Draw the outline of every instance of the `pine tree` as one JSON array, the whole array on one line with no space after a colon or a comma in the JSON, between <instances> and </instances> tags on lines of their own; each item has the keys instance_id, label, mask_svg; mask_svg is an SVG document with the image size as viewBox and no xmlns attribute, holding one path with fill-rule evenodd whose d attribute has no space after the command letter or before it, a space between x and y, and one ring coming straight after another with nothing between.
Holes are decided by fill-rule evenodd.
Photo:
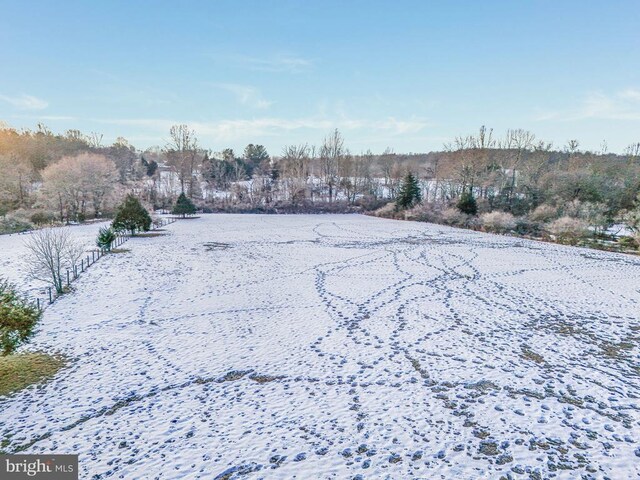
<instances>
[{"instance_id":1,"label":"pine tree","mask_svg":"<svg viewBox=\"0 0 640 480\"><path fill-rule=\"evenodd\" d=\"M130 231L134 236L136 231L149 231L152 221L148 211L142 205L138 199L134 195L129 194L118 208L117 212L112 224L113 229L117 231Z\"/></svg>"},{"instance_id":2,"label":"pine tree","mask_svg":"<svg viewBox=\"0 0 640 480\"><path fill-rule=\"evenodd\" d=\"M461 196L456 206L459 211L468 215L476 215L478 210L476 200L473 195L471 191L465 191Z\"/></svg>"},{"instance_id":3,"label":"pine tree","mask_svg":"<svg viewBox=\"0 0 640 480\"><path fill-rule=\"evenodd\" d=\"M416 177L409 171L403 180L396 202L396 209L404 209L411 208L422 200L421 188Z\"/></svg>"},{"instance_id":4,"label":"pine tree","mask_svg":"<svg viewBox=\"0 0 640 480\"><path fill-rule=\"evenodd\" d=\"M181 193L178 198L174 207L171 213L178 215L182 215L183 219L187 215L192 215L196 213L196 208L192 201L186 197L185 193Z\"/></svg>"},{"instance_id":5,"label":"pine tree","mask_svg":"<svg viewBox=\"0 0 640 480\"><path fill-rule=\"evenodd\" d=\"M111 250L112 243L116 240L116 234L112 227L101 227L97 236L96 245L102 249L106 249L107 251Z\"/></svg>"}]
</instances>

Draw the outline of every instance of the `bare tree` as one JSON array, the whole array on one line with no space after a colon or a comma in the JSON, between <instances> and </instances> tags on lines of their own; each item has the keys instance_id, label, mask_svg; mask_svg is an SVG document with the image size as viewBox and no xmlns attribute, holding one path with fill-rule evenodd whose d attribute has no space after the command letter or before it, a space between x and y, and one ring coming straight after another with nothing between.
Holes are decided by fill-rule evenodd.
<instances>
[{"instance_id":1,"label":"bare tree","mask_svg":"<svg viewBox=\"0 0 640 480\"><path fill-rule=\"evenodd\" d=\"M28 252L25 258L31 277L51 284L59 295L63 292L64 278L62 273L66 268L70 268L77 264L83 254L84 249L71 235L69 228L49 228L34 231L25 242Z\"/></svg>"},{"instance_id":2,"label":"bare tree","mask_svg":"<svg viewBox=\"0 0 640 480\"><path fill-rule=\"evenodd\" d=\"M92 132L85 139L88 144L93 148L101 148L102 146L103 134L100 134L96 132Z\"/></svg>"},{"instance_id":3,"label":"bare tree","mask_svg":"<svg viewBox=\"0 0 640 480\"><path fill-rule=\"evenodd\" d=\"M504 145L505 149L512 153L508 158L511 162L507 166L510 171L511 178L508 188L508 202L511 207L515 198L515 192L517 177L517 173L524 155L528 151L534 147L535 135L527 130L520 129L508 130Z\"/></svg>"},{"instance_id":4,"label":"bare tree","mask_svg":"<svg viewBox=\"0 0 640 480\"><path fill-rule=\"evenodd\" d=\"M281 178L287 198L292 204L296 205L300 202L304 201L307 195L307 184L310 173L310 147L306 144L294 145L284 147L282 157L280 160Z\"/></svg>"},{"instance_id":5,"label":"bare tree","mask_svg":"<svg viewBox=\"0 0 640 480\"><path fill-rule=\"evenodd\" d=\"M11 154L5 155L0 155L0 185L0 203L4 203L9 204L14 203L18 206L22 206L28 203L35 175L33 168L27 161L12 152Z\"/></svg>"},{"instance_id":6,"label":"bare tree","mask_svg":"<svg viewBox=\"0 0 640 480\"><path fill-rule=\"evenodd\" d=\"M325 138L319 152L321 173L324 184L328 187L329 202L332 202L336 187L339 183L339 167L343 160L346 154L344 144L344 138L336 128L330 135Z\"/></svg>"},{"instance_id":7,"label":"bare tree","mask_svg":"<svg viewBox=\"0 0 640 480\"><path fill-rule=\"evenodd\" d=\"M64 218L77 220L85 217L88 205L92 206L96 217L102 210L105 201L114 190L118 177L114 162L101 155L85 153L71 157L65 157L56 163L49 166L42 172L43 186L42 193L51 208L56 208L59 212L61 222Z\"/></svg>"},{"instance_id":8,"label":"bare tree","mask_svg":"<svg viewBox=\"0 0 640 480\"><path fill-rule=\"evenodd\" d=\"M202 160L204 156L199 148L197 139L194 131L189 129L187 125L173 125L170 130L170 142L166 145L167 162L175 171L178 176L181 188L181 193L185 193L192 198L195 192L194 184L196 171L201 167Z\"/></svg>"}]
</instances>

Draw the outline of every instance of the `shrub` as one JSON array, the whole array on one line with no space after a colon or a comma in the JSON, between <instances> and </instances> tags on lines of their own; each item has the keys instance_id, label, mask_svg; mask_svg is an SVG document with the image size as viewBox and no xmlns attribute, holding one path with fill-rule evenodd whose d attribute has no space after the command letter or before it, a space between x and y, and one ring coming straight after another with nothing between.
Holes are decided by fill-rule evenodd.
<instances>
[{"instance_id":1,"label":"shrub","mask_svg":"<svg viewBox=\"0 0 640 480\"><path fill-rule=\"evenodd\" d=\"M442 220L442 212L438 204L428 203L422 203L405 212L405 218L409 220L421 221L423 222L440 223Z\"/></svg>"},{"instance_id":2,"label":"shrub","mask_svg":"<svg viewBox=\"0 0 640 480\"><path fill-rule=\"evenodd\" d=\"M30 216L30 220L33 224L38 225L42 225L51 224L55 218L53 214L49 212L41 211L36 211Z\"/></svg>"},{"instance_id":3,"label":"shrub","mask_svg":"<svg viewBox=\"0 0 640 480\"><path fill-rule=\"evenodd\" d=\"M478 211L478 208L476 200L471 192L464 192L456 204L456 208L461 212L468 215L476 215Z\"/></svg>"},{"instance_id":4,"label":"shrub","mask_svg":"<svg viewBox=\"0 0 640 480\"><path fill-rule=\"evenodd\" d=\"M391 202L387 204L376 210L374 213L375 216L385 218L395 218L395 211L396 213L395 204Z\"/></svg>"},{"instance_id":5,"label":"shrub","mask_svg":"<svg viewBox=\"0 0 640 480\"><path fill-rule=\"evenodd\" d=\"M453 226L467 226L469 223L469 216L463 213L457 208L446 208L442 213L442 223Z\"/></svg>"},{"instance_id":6,"label":"shrub","mask_svg":"<svg viewBox=\"0 0 640 480\"><path fill-rule=\"evenodd\" d=\"M96 245L100 248L106 249L107 251L111 250L112 243L116 240L116 232L110 227L100 227L98 235L96 241Z\"/></svg>"},{"instance_id":7,"label":"shrub","mask_svg":"<svg viewBox=\"0 0 640 480\"><path fill-rule=\"evenodd\" d=\"M355 200L355 205L361 207L365 211L372 211L377 209L387 204L388 200L381 198L377 198L372 195L365 195Z\"/></svg>"},{"instance_id":8,"label":"shrub","mask_svg":"<svg viewBox=\"0 0 640 480\"><path fill-rule=\"evenodd\" d=\"M522 235L526 235L539 236L542 230L542 226L540 222L532 221L526 217L515 217L516 224L515 226L515 230L518 234Z\"/></svg>"},{"instance_id":9,"label":"shrub","mask_svg":"<svg viewBox=\"0 0 640 480\"><path fill-rule=\"evenodd\" d=\"M117 231L128 231L133 235L138 231L146 231L150 230L152 220L147 210L142 205L138 199L134 195L129 194L118 208L117 212L112 224L113 229Z\"/></svg>"},{"instance_id":10,"label":"shrub","mask_svg":"<svg viewBox=\"0 0 640 480\"><path fill-rule=\"evenodd\" d=\"M153 226L157 229L163 226L163 219L158 217L154 217L156 216L152 217L152 222Z\"/></svg>"},{"instance_id":11,"label":"shrub","mask_svg":"<svg viewBox=\"0 0 640 480\"><path fill-rule=\"evenodd\" d=\"M41 312L34 303L30 301L18 293L14 285L10 284L5 280L0 280L0 354L5 355L13 353L17 347L29 339L33 334L34 329L41 316Z\"/></svg>"},{"instance_id":12,"label":"shrub","mask_svg":"<svg viewBox=\"0 0 640 480\"><path fill-rule=\"evenodd\" d=\"M19 233L31 230L35 227L28 221L18 219L11 216L7 216L7 217L0 219L0 234L6 234Z\"/></svg>"},{"instance_id":13,"label":"shrub","mask_svg":"<svg viewBox=\"0 0 640 480\"><path fill-rule=\"evenodd\" d=\"M564 216L548 224L547 225L547 230L558 240L563 243L576 244L578 240L585 237L588 233L588 225L582 220L566 216Z\"/></svg>"},{"instance_id":14,"label":"shrub","mask_svg":"<svg viewBox=\"0 0 640 480\"><path fill-rule=\"evenodd\" d=\"M632 236L623 236L618 239L618 242L623 248L636 249L640 248L640 242L639 244L640 237L639 235L637 239Z\"/></svg>"},{"instance_id":15,"label":"shrub","mask_svg":"<svg viewBox=\"0 0 640 480\"><path fill-rule=\"evenodd\" d=\"M482 225L486 231L500 233L513 230L516 226L516 222L515 218L511 213L498 211L482 214L481 218L480 218Z\"/></svg>"},{"instance_id":16,"label":"shrub","mask_svg":"<svg viewBox=\"0 0 640 480\"><path fill-rule=\"evenodd\" d=\"M558 215L557 208L547 204L541 204L529 214L529 219L537 222L541 222L546 223L556 219Z\"/></svg>"},{"instance_id":17,"label":"shrub","mask_svg":"<svg viewBox=\"0 0 640 480\"><path fill-rule=\"evenodd\" d=\"M492 203L489 199L485 198L477 198L476 200L477 210L477 214L487 213L492 211L496 208L492 208Z\"/></svg>"}]
</instances>

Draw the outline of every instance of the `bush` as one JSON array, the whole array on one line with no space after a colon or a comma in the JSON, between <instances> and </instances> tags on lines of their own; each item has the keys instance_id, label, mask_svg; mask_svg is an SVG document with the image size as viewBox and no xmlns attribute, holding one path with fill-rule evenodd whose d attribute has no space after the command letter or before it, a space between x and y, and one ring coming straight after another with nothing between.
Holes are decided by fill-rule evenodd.
<instances>
[{"instance_id":1,"label":"bush","mask_svg":"<svg viewBox=\"0 0 640 480\"><path fill-rule=\"evenodd\" d=\"M17 347L29 339L33 334L34 329L41 316L41 312L34 303L30 301L18 293L14 285L10 284L5 280L0 280L0 355L7 355L13 353Z\"/></svg>"},{"instance_id":2,"label":"bush","mask_svg":"<svg viewBox=\"0 0 640 480\"><path fill-rule=\"evenodd\" d=\"M391 202L375 210L374 215L378 217L387 218L396 218L396 210L395 203Z\"/></svg>"},{"instance_id":3,"label":"bush","mask_svg":"<svg viewBox=\"0 0 640 480\"><path fill-rule=\"evenodd\" d=\"M0 234L6 234L19 233L31 230L34 228L34 225L27 221L18 219L11 216L8 216L0 220Z\"/></svg>"},{"instance_id":4,"label":"bush","mask_svg":"<svg viewBox=\"0 0 640 480\"><path fill-rule=\"evenodd\" d=\"M405 212L405 218L409 220L421 221L423 222L440 223L442 220L442 212L438 204L426 203L422 203Z\"/></svg>"},{"instance_id":5,"label":"bush","mask_svg":"<svg viewBox=\"0 0 640 480\"><path fill-rule=\"evenodd\" d=\"M155 228L157 229L162 227L164 222L162 218L157 217L153 216L152 219L152 223L154 227Z\"/></svg>"},{"instance_id":6,"label":"bush","mask_svg":"<svg viewBox=\"0 0 640 480\"><path fill-rule=\"evenodd\" d=\"M529 214L529 219L538 222L547 223L557 218L558 217L557 208L547 204L541 204Z\"/></svg>"},{"instance_id":7,"label":"bush","mask_svg":"<svg viewBox=\"0 0 640 480\"><path fill-rule=\"evenodd\" d=\"M457 208L446 208L442 213L441 220L443 224L454 226L463 227L470 225L470 216L463 213Z\"/></svg>"},{"instance_id":8,"label":"bush","mask_svg":"<svg viewBox=\"0 0 640 480\"><path fill-rule=\"evenodd\" d=\"M637 241L640 240L640 236L638 236L638 240L632 236L623 236L618 239L618 242L623 248L636 249L640 248L640 243Z\"/></svg>"},{"instance_id":9,"label":"bush","mask_svg":"<svg viewBox=\"0 0 640 480\"><path fill-rule=\"evenodd\" d=\"M478 211L478 208L476 200L471 192L464 192L457 203L456 208L461 212L468 215L476 215Z\"/></svg>"},{"instance_id":10,"label":"bush","mask_svg":"<svg viewBox=\"0 0 640 480\"><path fill-rule=\"evenodd\" d=\"M133 235L138 231L149 231L152 223L151 217L146 209L142 205L138 199L134 195L129 194L118 208L117 212L112 224L113 229L117 231L128 231Z\"/></svg>"},{"instance_id":11,"label":"bush","mask_svg":"<svg viewBox=\"0 0 640 480\"><path fill-rule=\"evenodd\" d=\"M372 195L366 195L362 197L355 200L355 205L361 207L365 211L373 211L387 204L389 200L381 198L377 198Z\"/></svg>"},{"instance_id":12,"label":"bush","mask_svg":"<svg viewBox=\"0 0 640 480\"><path fill-rule=\"evenodd\" d=\"M53 223L55 217L52 213L43 211L36 211L30 216L30 220L33 224L38 225L45 225Z\"/></svg>"},{"instance_id":13,"label":"bush","mask_svg":"<svg viewBox=\"0 0 640 480\"><path fill-rule=\"evenodd\" d=\"M516 225L515 230L518 234L523 235L540 236L542 232L542 227L541 223L536 221L532 221L526 217L515 217Z\"/></svg>"},{"instance_id":14,"label":"bush","mask_svg":"<svg viewBox=\"0 0 640 480\"><path fill-rule=\"evenodd\" d=\"M513 230L516 226L516 222L515 218L511 213L498 211L483 214L480 218L482 225L486 231L500 233Z\"/></svg>"},{"instance_id":15,"label":"bush","mask_svg":"<svg viewBox=\"0 0 640 480\"><path fill-rule=\"evenodd\" d=\"M587 223L582 220L566 216L564 216L548 224L547 225L547 230L559 241L563 243L568 243L574 245L582 238L584 238L589 232Z\"/></svg>"},{"instance_id":16,"label":"bush","mask_svg":"<svg viewBox=\"0 0 640 480\"><path fill-rule=\"evenodd\" d=\"M96 241L96 245L100 248L106 249L107 251L111 250L112 243L116 240L116 232L110 227L100 227L98 235Z\"/></svg>"}]
</instances>

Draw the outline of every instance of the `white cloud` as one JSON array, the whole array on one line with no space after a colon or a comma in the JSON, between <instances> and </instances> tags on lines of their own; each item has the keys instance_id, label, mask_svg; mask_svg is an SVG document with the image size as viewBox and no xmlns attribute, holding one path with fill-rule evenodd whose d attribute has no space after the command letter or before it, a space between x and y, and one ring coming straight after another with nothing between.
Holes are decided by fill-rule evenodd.
<instances>
[{"instance_id":1,"label":"white cloud","mask_svg":"<svg viewBox=\"0 0 640 480\"><path fill-rule=\"evenodd\" d=\"M157 132L161 135L166 135L172 125L184 123L195 130L198 135L222 142L229 142L246 138L282 136L293 131L302 130L313 130L317 131L318 138L333 128L337 128L346 132L384 133L393 136L400 136L419 132L431 125L426 120L419 118L399 119L392 117L379 120L370 120L342 118L311 117L290 119L271 117L248 119L230 119L210 122L194 121L181 121L166 119L91 119L99 123L139 127Z\"/></svg>"},{"instance_id":2,"label":"white cloud","mask_svg":"<svg viewBox=\"0 0 640 480\"><path fill-rule=\"evenodd\" d=\"M271 72L281 72L298 73L307 70L313 66L313 61L300 57L289 55L283 55L281 54L262 58L246 56L237 56L231 57L235 62L252 70Z\"/></svg>"},{"instance_id":3,"label":"white cloud","mask_svg":"<svg viewBox=\"0 0 640 480\"><path fill-rule=\"evenodd\" d=\"M376 121L352 119L302 118L294 119L266 118L245 120L226 120L209 123L201 123L195 122L191 124L196 131L203 135L210 135L218 140L231 141L239 138L263 136L278 136L296 130L316 130L320 134L334 128L346 131L354 131L365 130L388 133L394 135L401 135L408 132L416 133L428 125L426 121L413 119L405 120L399 120L392 118Z\"/></svg>"},{"instance_id":4,"label":"white cloud","mask_svg":"<svg viewBox=\"0 0 640 480\"><path fill-rule=\"evenodd\" d=\"M274 103L263 98L257 88L250 86L236 84L220 83L215 83L211 85L215 88L221 89L226 91L232 93L241 104L249 106L253 108L262 109L266 109Z\"/></svg>"},{"instance_id":5,"label":"white cloud","mask_svg":"<svg viewBox=\"0 0 640 480\"><path fill-rule=\"evenodd\" d=\"M38 98L30 95L23 94L21 95L13 97L5 95L0 95L0 100L10 104L18 109L25 110L41 110L47 108L48 102Z\"/></svg>"},{"instance_id":6,"label":"white cloud","mask_svg":"<svg viewBox=\"0 0 640 480\"><path fill-rule=\"evenodd\" d=\"M640 90L632 88L610 94L606 94L601 92L591 92L584 97L581 103L577 108L560 111L545 111L537 114L535 119L541 121L551 120L564 121L575 121L591 119L610 120L640 120Z\"/></svg>"}]
</instances>

